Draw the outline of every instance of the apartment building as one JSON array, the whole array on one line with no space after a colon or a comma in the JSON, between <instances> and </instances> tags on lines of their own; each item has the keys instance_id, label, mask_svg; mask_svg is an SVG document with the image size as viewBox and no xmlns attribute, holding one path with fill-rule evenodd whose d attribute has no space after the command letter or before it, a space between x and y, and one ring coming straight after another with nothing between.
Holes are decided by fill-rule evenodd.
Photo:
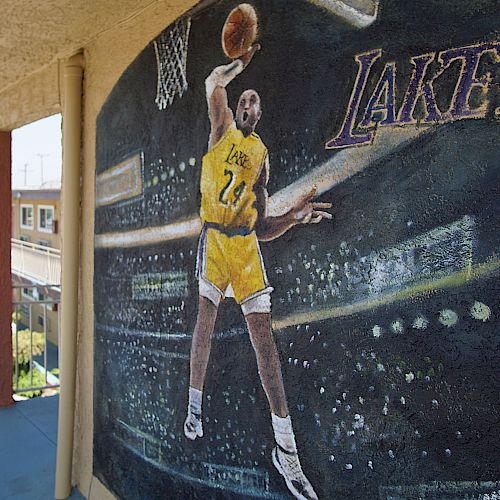
<instances>
[{"instance_id":1,"label":"apartment building","mask_svg":"<svg viewBox=\"0 0 500 500\"><path fill-rule=\"evenodd\" d=\"M60 237L58 229L58 222L60 218L60 189L21 189L12 191L12 237L19 240L47 247L60 249Z\"/></svg>"},{"instance_id":2,"label":"apartment building","mask_svg":"<svg viewBox=\"0 0 500 500\"><path fill-rule=\"evenodd\" d=\"M13 297L15 302L22 302L14 308L19 315L18 321L23 325L37 331L46 331L48 340L54 344L58 344L58 308L54 301L58 302L60 295L60 237L59 230L60 210L60 189L21 189L12 191L12 265Z\"/></svg>"}]
</instances>

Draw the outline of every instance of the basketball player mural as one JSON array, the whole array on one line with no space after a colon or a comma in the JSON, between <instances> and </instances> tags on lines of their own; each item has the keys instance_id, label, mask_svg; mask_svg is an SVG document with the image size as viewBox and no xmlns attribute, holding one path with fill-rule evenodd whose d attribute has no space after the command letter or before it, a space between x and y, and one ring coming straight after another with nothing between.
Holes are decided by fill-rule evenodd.
<instances>
[{"instance_id":1,"label":"basketball player mural","mask_svg":"<svg viewBox=\"0 0 500 500\"><path fill-rule=\"evenodd\" d=\"M316 192L315 186L281 216L271 217L267 215L267 185L270 167L267 148L255 131L262 113L260 96L254 89L245 90L240 96L234 117L229 105L225 87L246 68L261 46L254 44L240 57L227 65L216 67L206 80L206 88L209 118L211 127L207 152L203 159L201 177L201 218L203 227L199 242L197 269L199 284L199 303L197 320L192 339L188 412L184 427L185 436L192 440L203 437L202 416L202 394L211 345L211 341L220 302L229 294L241 305L257 360L259 375L270 406L272 424L276 445L272 452L273 463L284 478L289 489L298 499L316 499L317 495L301 468L286 399L279 359L271 328L271 287L268 282L259 248L259 240L268 241L279 237L296 225L318 223L324 218L331 219L331 214L322 210L331 208L331 203L313 203Z\"/></svg>"}]
</instances>

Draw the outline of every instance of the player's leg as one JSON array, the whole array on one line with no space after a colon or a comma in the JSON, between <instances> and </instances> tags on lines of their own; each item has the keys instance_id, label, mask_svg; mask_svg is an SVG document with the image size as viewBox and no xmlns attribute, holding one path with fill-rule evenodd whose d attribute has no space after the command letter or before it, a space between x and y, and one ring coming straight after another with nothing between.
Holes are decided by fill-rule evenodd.
<instances>
[{"instance_id":1,"label":"player's leg","mask_svg":"<svg viewBox=\"0 0 500 500\"><path fill-rule=\"evenodd\" d=\"M198 249L196 273L199 285L198 315L192 339L190 362L190 380L188 410L184 426L184 432L187 438L192 440L203 436L202 419L202 394L211 347L211 341L219 304L224 295L222 291L226 289L228 281L224 269L225 265L223 250L218 232L203 227L200 237Z\"/></svg>"},{"instance_id":2,"label":"player's leg","mask_svg":"<svg viewBox=\"0 0 500 500\"><path fill-rule=\"evenodd\" d=\"M261 382L269 402L272 413L280 417L286 417L288 414L288 409L282 377L280 363L278 354L271 330L271 313L250 313L245 316L250 334L250 338L256 355L259 374Z\"/></svg>"},{"instance_id":3,"label":"player's leg","mask_svg":"<svg viewBox=\"0 0 500 500\"><path fill-rule=\"evenodd\" d=\"M273 449L272 456L274 465L284 478L288 488L296 498L310 500L317 500L317 496L311 484L303 472L298 456L297 448L287 404L279 359L271 328L271 312L252 312L245 315L251 339L256 355L259 373L264 390L268 399L272 414L272 425L277 446ZM251 300L246 303L244 311L257 310L263 305L262 296L255 299L253 305Z\"/></svg>"},{"instance_id":4,"label":"player's leg","mask_svg":"<svg viewBox=\"0 0 500 500\"><path fill-rule=\"evenodd\" d=\"M205 297L200 294L197 320L192 339L190 361L190 380L188 410L188 414L184 426L184 430L186 437L193 440L203 436L203 432L201 416L202 412L202 394L207 366L210 354L212 335L217 315L218 306Z\"/></svg>"},{"instance_id":5,"label":"player's leg","mask_svg":"<svg viewBox=\"0 0 500 500\"><path fill-rule=\"evenodd\" d=\"M279 359L271 328L271 288L268 283L256 235L253 234L242 238L234 238L234 259L238 262L237 271L230 279L236 299L240 304L247 323L252 344L256 354L259 375L271 409L272 424L276 443L272 457L274 465L284 478L288 488L298 499L318 500L312 486L304 474L299 461L291 420L289 415Z\"/></svg>"},{"instance_id":6,"label":"player's leg","mask_svg":"<svg viewBox=\"0 0 500 500\"><path fill-rule=\"evenodd\" d=\"M211 348L211 339L218 311L218 307L205 297L199 295L199 305L196 325L193 334L191 347L190 368L190 386L202 392Z\"/></svg>"}]
</instances>

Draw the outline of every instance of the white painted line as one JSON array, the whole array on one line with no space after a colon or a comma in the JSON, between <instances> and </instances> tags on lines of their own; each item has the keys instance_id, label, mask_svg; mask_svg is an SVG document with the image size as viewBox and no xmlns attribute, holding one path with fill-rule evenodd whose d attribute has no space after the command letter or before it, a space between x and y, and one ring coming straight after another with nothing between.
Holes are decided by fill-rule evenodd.
<instances>
[{"instance_id":1,"label":"white painted line","mask_svg":"<svg viewBox=\"0 0 500 500\"><path fill-rule=\"evenodd\" d=\"M328 160L305 175L300 179L274 194L269 200L269 215L275 216L286 212L300 196L310 191L312 186L316 186L318 195L326 192L364 169L374 162L388 154L395 148L429 130L429 127L414 128L392 127L379 129L371 146L367 147L356 147L344 149L338 152ZM123 232L104 233L95 236L95 248L135 247L161 243L184 238L196 238L201 230L201 221L197 215L181 221L161 226L151 227Z\"/></svg>"},{"instance_id":2,"label":"white painted line","mask_svg":"<svg viewBox=\"0 0 500 500\"><path fill-rule=\"evenodd\" d=\"M309 192L314 184L317 188L317 195L321 195L364 169L370 165L388 154L397 147L409 140L413 139L430 128L416 128L390 127L392 128L379 128L375 136L374 141L369 147L363 146L342 149L328 160L295 182L275 194L270 198L269 209L269 214L275 216L286 212L295 202L301 196Z\"/></svg>"},{"instance_id":3,"label":"white painted line","mask_svg":"<svg viewBox=\"0 0 500 500\"><path fill-rule=\"evenodd\" d=\"M426 297L431 292L438 290L453 288L465 285L469 282L492 274L499 271L500 265L500 260L489 262L477 265L469 269L465 269L450 275L437 279L430 279L419 283L398 291L383 294L378 297L338 307L319 308L313 311L293 314L273 321L273 330L280 330L292 326L354 315L384 305L421 296Z\"/></svg>"},{"instance_id":4,"label":"white painted line","mask_svg":"<svg viewBox=\"0 0 500 500\"><path fill-rule=\"evenodd\" d=\"M201 222L198 216L193 218L162 226L150 227L124 232L118 232L101 234L95 236L95 248L119 248L143 246L161 243L169 241L187 238L194 238L198 236L201 230Z\"/></svg>"},{"instance_id":5,"label":"white painted line","mask_svg":"<svg viewBox=\"0 0 500 500\"><path fill-rule=\"evenodd\" d=\"M347 22L357 28L365 28L369 26L377 19L379 1L375 0L368 2L372 7L373 13L369 14L340 0L308 0L312 3L324 8Z\"/></svg>"},{"instance_id":6,"label":"white painted line","mask_svg":"<svg viewBox=\"0 0 500 500\"><path fill-rule=\"evenodd\" d=\"M142 180L143 154L140 152L134 154L113 167L98 175L96 179L96 206L108 205L120 201L142 194Z\"/></svg>"}]
</instances>

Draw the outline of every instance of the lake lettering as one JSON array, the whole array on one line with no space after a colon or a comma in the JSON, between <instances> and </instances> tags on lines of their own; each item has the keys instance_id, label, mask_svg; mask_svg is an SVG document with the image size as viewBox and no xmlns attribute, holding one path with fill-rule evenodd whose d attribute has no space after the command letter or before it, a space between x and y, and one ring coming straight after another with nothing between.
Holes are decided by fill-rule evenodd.
<instances>
[{"instance_id":1,"label":"lake lettering","mask_svg":"<svg viewBox=\"0 0 500 500\"><path fill-rule=\"evenodd\" d=\"M356 79L341 129L337 135L326 143L325 149L333 149L370 144L375 136L377 126L409 125L418 123L429 124L443 123L470 118L484 118L488 110L487 94L492 80L491 73L478 74L480 64L488 53L495 64L500 62L500 42L487 42L475 45L445 50L438 53L434 52L412 57L410 61L413 69L399 109L396 109L396 62L386 63L364 109L360 110L361 101L366 102L365 92L374 64L382 55L383 51L379 49L355 55L358 68ZM458 77L447 110L443 111L439 108L434 85L436 80L456 62L459 66ZM419 100L423 105L423 116L415 117L415 111ZM475 97L473 106L471 96L473 92Z\"/></svg>"}]
</instances>

